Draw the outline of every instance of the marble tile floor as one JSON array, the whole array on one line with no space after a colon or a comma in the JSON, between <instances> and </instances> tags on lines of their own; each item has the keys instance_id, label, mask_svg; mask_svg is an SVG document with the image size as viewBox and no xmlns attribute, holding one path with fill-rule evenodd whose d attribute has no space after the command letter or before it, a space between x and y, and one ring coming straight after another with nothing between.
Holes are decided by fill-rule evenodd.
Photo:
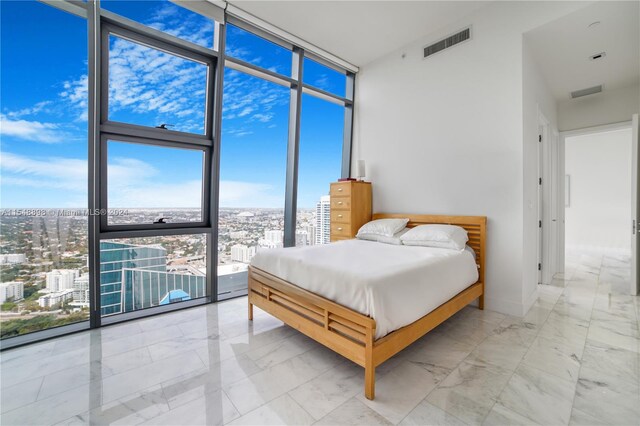
<instances>
[{"instance_id":1,"label":"marble tile floor","mask_svg":"<svg viewBox=\"0 0 640 426\"><path fill-rule=\"evenodd\" d=\"M257 309L253 324L246 321L246 297L73 335L0 353L1 425L149 424L154 425L273 425L277 424L366 425L453 425L476 424L499 425L529 424L552 425L640 425L640 298L624 295L619 281L624 280L624 258L589 256L571 258L565 275L549 286L539 286L539 299L523 319L468 307L377 369L376 400L370 401L363 397L363 370Z\"/></svg>"}]
</instances>

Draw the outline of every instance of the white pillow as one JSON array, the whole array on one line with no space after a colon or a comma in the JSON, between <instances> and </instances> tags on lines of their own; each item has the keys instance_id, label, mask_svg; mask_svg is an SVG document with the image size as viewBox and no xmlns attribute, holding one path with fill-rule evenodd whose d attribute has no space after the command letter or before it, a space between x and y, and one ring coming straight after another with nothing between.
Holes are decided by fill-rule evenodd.
<instances>
[{"instance_id":1,"label":"white pillow","mask_svg":"<svg viewBox=\"0 0 640 426\"><path fill-rule=\"evenodd\" d=\"M409 230L408 228L404 228L404 229L400 231L391 237L386 236L377 234L363 233L358 233L357 238L363 240L375 241L378 242L395 245L402 245L401 236Z\"/></svg>"},{"instance_id":2,"label":"white pillow","mask_svg":"<svg viewBox=\"0 0 640 426\"><path fill-rule=\"evenodd\" d=\"M400 219L380 219L371 221L362 226L359 230L356 236L357 237L363 234L372 234L393 237L397 233L406 227L409 220L408 218L404 218Z\"/></svg>"},{"instance_id":3,"label":"white pillow","mask_svg":"<svg viewBox=\"0 0 640 426\"><path fill-rule=\"evenodd\" d=\"M464 250L468 237L466 230L462 227L450 225L421 225L413 228L403 235L402 234L401 240L404 245L423 246L446 248L458 250Z\"/></svg>"}]
</instances>

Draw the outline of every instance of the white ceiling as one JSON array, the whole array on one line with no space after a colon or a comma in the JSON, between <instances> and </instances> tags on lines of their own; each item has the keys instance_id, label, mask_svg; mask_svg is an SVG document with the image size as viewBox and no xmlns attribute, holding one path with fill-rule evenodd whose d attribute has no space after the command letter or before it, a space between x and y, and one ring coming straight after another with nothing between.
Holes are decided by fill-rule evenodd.
<instances>
[{"instance_id":1,"label":"white ceiling","mask_svg":"<svg viewBox=\"0 0 640 426\"><path fill-rule=\"evenodd\" d=\"M357 66L361 66L394 51L451 23L456 21L486 5L489 1L255 1L229 0L230 3L268 22Z\"/></svg>"},{"instance_id":2,"label":"white ceiling","mask_svg":"<svg viewBox=\"0 0 640 426\"><path fill-rule=\"evenodd\" d=\"M640 81L640 1L600 1L533 30L524 35L530 46L537 64L556 100L570 99L569 92L603 84L605 90L627 87ZM594 61L589 60L589 56L606 51L606 56L602 59ZM589 28L589 24L600 20L600 24Z\"/></svg>"}]
</instances>

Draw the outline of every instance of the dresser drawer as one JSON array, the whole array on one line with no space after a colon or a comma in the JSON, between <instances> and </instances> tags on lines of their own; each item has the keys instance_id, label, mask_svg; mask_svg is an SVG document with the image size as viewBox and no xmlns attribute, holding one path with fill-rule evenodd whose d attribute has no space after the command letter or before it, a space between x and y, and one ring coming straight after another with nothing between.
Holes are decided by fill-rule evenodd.
<instances>
[{"instance_id":1,"label":"dresser drawer","mask_svg":"<svg viewBox=\"0 0 640 426\"><path fill-rule=\"evenodd\" d=\"M331 197L330 204L331 202L331 210L350 210L351 208L351 198L347 197Z\"/></svg>"},{"instance_id":2,"label":"dresser drawer","mask_svg":"<svg viewBox=\"0 0 640 426\"><path fill-rule=\"evenodd\" d=\"M332 235L330 238L331 243L332 242L346 240L352 239L351 237L339 236Z\"/></svg>"},{"instance_id":3,"label":"dresser drawer","mask_svg":"<svg viewBox=\"0 0 640 426\"><path fill-rule=\"evenodd\" d=\"M351 221L351 215L349 211L343 210L332 210L331 213L331 222L334 223L338 223L349 224Z\"/></svg>"},{"instance_id":4,"label":"dresser drawer","mask_svg":"<svg viewBox=\"0 0 640 426\"><path fill-rule=\"evenodd\" d=\"M332 183L330 187L330 195L331 197L340 196L350 196L351 194L351 186L350 182L344 182L340 183Z\"/></svg>"},{"instance_id":5,"label":"dresser drawer","mask_svg":"<svg viewBox=\"0 0 640 426\"><path fill-rule=\"evenodd\" d=\"M331 230L330 234L332 238L334 236L338 237L342 236L346 237L350 237L352 236L351 227L349 224L333 223L331 225Z\"/></svg>"}]
</instances>

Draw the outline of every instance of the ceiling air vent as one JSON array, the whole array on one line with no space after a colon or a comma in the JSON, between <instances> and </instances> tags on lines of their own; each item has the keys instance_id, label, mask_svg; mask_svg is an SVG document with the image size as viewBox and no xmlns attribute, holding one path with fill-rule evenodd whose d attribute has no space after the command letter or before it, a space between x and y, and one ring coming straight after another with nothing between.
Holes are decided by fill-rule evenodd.
<instances>
[{"instance_id":1,"label":"ceiling air vent","mask_svg":"<svg viewBox=\"0 0 640 426\"><path fill-rule=\"evenodd\" d=\"M467 28L453 35L439 41L428 46L424 47L424 58L460 43L469 39L470 39L470 28Z\"/></svg>"},{"instance_id":2,"label":"ceiling air vent","mask_svg":"<svg viewBox=\"0 0 640 426\"><path fill-rule=\"evenodd\" d=\"M592 87L579 90L571 92L571 97L575 99L581 97L593 94L602 92L602 85L598 85Z\"/></svg>"}]
</instances>

